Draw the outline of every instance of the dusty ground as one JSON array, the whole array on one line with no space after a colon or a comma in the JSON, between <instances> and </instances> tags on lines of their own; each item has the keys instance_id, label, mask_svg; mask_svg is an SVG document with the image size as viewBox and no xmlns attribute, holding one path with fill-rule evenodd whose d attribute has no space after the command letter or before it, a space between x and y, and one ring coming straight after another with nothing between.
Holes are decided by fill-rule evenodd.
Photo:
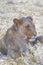
<instances>
[{"instance_id":1,"label":"dusty ground","mask_svg":"<svg viewBox=\"0 0 43 65\"><path fill-rule=\"evenodd\" d=\"M33 21L36 27L36 30L37 30L37 35L43 35L43 0L0 0L0 38L2 38L5 34L8 28L13 25L13 20L14 18L20 18L24 16L32 16L33 17ZM17 62L14 62L13 60L12 61L7 59L7 60L0 60L0 65L43 65L43 45L41 45L40 43L35 46L35 47L32 47L30 46L30 48L31 49L30 52L26 53L26 56L25 57L19 58L17 61ZM30 52L32 52L30 53ZM32 54L33 53L33 54Z\"/></svg>"}]
</instances>

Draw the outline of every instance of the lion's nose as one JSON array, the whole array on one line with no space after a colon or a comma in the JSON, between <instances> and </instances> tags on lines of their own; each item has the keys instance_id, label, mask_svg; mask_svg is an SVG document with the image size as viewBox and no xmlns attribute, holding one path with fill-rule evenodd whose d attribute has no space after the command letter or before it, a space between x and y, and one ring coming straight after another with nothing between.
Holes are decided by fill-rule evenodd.
<instances>
[{"instance_id":1,"label":"lion's nose","mask_svg":"<svg viewBox=\"0 0 43 65\"><path fill-rule=\"evenodd\" d=\"M37 34L37 32L33 30L30 32L34 35L32 36L36 36Z\"/></svg>"}]
</instances>

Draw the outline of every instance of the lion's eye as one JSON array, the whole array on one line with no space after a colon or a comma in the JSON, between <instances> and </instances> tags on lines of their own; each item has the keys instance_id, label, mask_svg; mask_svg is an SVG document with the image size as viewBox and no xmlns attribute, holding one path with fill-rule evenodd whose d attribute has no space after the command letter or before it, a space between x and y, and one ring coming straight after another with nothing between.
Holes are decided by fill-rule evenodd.
<instances>
[{"instance_id":1,"label":"lion's eye","mask_svg":"<svg viewBox=\"0 0 43 65\"><path fill-rule=\"evenodd\" d=\"M29 29L30 25L28 25L27 24L26 29Z\"/></svg>"}]
</instances>

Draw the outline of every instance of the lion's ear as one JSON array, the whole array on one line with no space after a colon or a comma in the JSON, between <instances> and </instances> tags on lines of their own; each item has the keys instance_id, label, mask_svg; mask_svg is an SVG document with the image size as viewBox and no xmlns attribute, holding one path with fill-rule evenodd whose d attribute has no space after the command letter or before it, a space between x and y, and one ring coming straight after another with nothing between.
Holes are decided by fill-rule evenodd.
<instances>
[{"instance_id":1,"label":"lion's ear","mask_svg":"<svg viewBox=\"0 0 43 65\"><path fill-rule=\"evenodd\" d=\"M22 24L19 19L15 19L17 18L13 19L13 21L16 26L18 26Z\"/></svg>"},{"instance_id":2,"label":"lion's ear","mask_svg":"<svg viewBox=\"0 0 43 65\"><path fill-rule=\"evenodd\" d=\"M34 21L32 20L34 19L30 16L26 16L28 17L26 19L30 22Z\"/></svg>"}]
</instances>

